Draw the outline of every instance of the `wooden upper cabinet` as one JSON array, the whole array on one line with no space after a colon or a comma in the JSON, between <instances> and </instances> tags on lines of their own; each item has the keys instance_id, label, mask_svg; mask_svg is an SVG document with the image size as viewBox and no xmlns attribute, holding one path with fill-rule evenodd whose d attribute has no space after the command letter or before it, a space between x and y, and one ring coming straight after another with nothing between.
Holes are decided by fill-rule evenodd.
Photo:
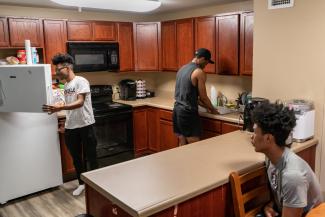
<instances>
[{"instance_id":1,"label":"wooden upper cabinet","mask_svg":"<svg viewBox=\"0 0 325 217\"><path fill-rule=\"evenodd\" d=\"M25 40L30 40L31 42L31 46L36 47L43 47L44 42L43 41L43 31L42 24L40 20L40 19L15 18L14 18L8 18L9 22L10 39L11 45L11 46L16 47L24 47L25 45Z\"/></svg>"},{"instance_id":2,"label":"wooden upper cabinet","mask_svg":"<svg viewBox=\"0 0 325 217\"><path fill-rule=\"evenodd\" d=\"M138 71L154 71L159 70L159 53L160 35L159 37L160 31L160 23L154 22L148 23L134 23L134 36L135 68Z\"/></svg>"},{"instance_id":3,"label":"wooden upper cabinet","mask_svg":"<svg viewBox=\"0 0 325 217\"><path fill-rule=\"evenodd\" d=\"M216 42L217 64L216 66L218 74L227 75L238 75L239 67L239 63L238 65L239 59L239 15L228 15L216 17Z\"/></svg>"},{"instance_id":4,"label":"wooden upper cabinet","mask_svg":"<svg viewBox=\"0 0 325 217\"><path fill-rule=\"evenodd\" d=\"M71 41L90 41L93 39L93 35L92 22L88 21L68 21L67 24L68 40Z\"/></svg>"},{"instance_id":5,"label":"wooden upper cabinet","mask_svg":"<svg viewBox=\"0 0 325 217\"><path fill-rule=\"evenodd\" d=\"M62 20L43 20L44 30L45 49L46 63L51 64L51 60L55 54L59 53L65 53L66 51L67 34L66 25L66 21ZM52 67L52 74L56 73L55 72L53 64Z\"/></svg>"},{"instance_id":6,"label":"wooden upper cabinet","mask_svg":"<svg viewBox=\"0 0 325 217\"><path fill-rule=\"evenodd\" d=\"M201 48L205 48L209 50L210 50L212 56L211 60L215 61L215 48L216 50L215 39L216 35L215 31L216 27L215 22L215 17L201 17L195 19L195 49ZM215 64L208 64L204 70L205 72L210 73L215 73L216 71Z\"/></svg>"},{"instance_id":7,"label":"wooden upper cabinet","mask_svg":"<svg viewBox=\"0 0 325 217\"><path fill-rule=\"evenodd\" d=\"M176 23L176 33L177 39L176 37L177 49L177 56L178 68L179 68L188 63L191 62L194 56L194 23L193 19L184 19L182 20L177 20Z\"/></svg>"},{"instance_id":8,"label":"wooden upper cabinet","mask_svg":"<svg viewBox=\"0 0 325 217\"><path fill-rule=\"evenodd\" d=\"M243 75L252 75L253 67L253 34L254 20L254 16L253 12L249 12L251 13L245 13L241 14L240 36L240 74Z\"/></svg>"},{"instance_id":9,"label":"wooden upper cabinet","mask_svg":"<svg viewBox=\"0 0 325 217\"><path fill-rule=\"evenodd\" d=\"M115 41L116 39L116 24L112 22L99 21L95 21L92 25L93 25L93 40L98 41Z\"/></svg>"},{"instance_id":10,"label":"wooden upper cabinet","mask_svg":"<svg viewBox=\"0 0 325 217\"><path fill-rule=\"evenodd\" d=\"M120 71L130 71L134 70L134 63L133 42L133 24L131 23L118 23L117 28L117 36L119 44L120 67Z\"/></svg>"},{"instance_id":11,"label":"wooden upper cabinet","mask_svg":"<svg viewBox=\"0 0 325 217\"><path fill-rule=\"evenodd\" d=\"M177 56L176 33L176 22L174 21L169 21L165 22L161 22L161 34L162 54L162 68L163 70L172 71L177 71L178 69Z\"/></svg>"},{"instance_id":12,"label":"wooden upper cabinet","mask_svg":"<svg viewBox=\"0 0 325 217\"><path fill-rule=\"evenodd\" d=\"M0 18L0 47L8 47L10 46L9 39L9 33L7 21L7 18Z\"/></svg>"}]
</instances>

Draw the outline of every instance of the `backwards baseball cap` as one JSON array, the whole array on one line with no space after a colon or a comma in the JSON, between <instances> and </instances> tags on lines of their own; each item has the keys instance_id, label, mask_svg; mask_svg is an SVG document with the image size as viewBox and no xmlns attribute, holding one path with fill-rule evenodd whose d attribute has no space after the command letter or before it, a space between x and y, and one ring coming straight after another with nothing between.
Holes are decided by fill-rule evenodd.
<instances>
[{"instance_id":1,"label":"backwards baseball cap","mask_svg":"<svg viewBox=\"0 0 325 217\"><path fill-rule=\"evenodd\" d=\"M195 51L195 56L198 57L204 57L207 61L208 59L209 63L214 64L215 62L211 60L211 53L208 49L204 48L200 48Z\"/></svg>"}]
</instances>

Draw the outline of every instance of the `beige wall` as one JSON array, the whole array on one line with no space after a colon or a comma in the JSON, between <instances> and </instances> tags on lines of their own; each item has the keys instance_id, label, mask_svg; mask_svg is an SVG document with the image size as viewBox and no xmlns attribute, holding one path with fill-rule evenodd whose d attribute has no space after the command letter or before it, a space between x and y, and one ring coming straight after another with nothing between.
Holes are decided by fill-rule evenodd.
<instances>
[{"instance_id":1,"label":"beige wall","mask_svg":"<svg viewBox=\"0 0 325 217\"><path fill-rule=\"evenodd\" d=\"M104 12L84 11L80 13L76 10L58 9L49 8L27 7L16 6L2 5L0 3L0 16L12 16L27 17L46 18L59 19L94 20L122 21L144 21L148 19L148 15L145 15L133 13L109 12Z\"/></svg>"},{"instance_id":2,"label":"beige wall","mask_svg":"<svg viewBox=\"0 0 325 217\"><path fill-rule=\"evenodd\" d=\"M320 141L317 154L317 173L320 177L321 183L325 192L325 166L321 166L320 159L325 159L325 152L321 152L324 147L325 141L323 136L324 132L324 117L325 87L324 83L325 77L325 63L324 59L325 55L325 15L324 11L325 5L325 0L315 0L311 1L303 0L296 0L293 8L274 10L267 10L267 0L254 0L255 21L254 32L254 62L253 95L265 97L272 99L282 99L301 98L313 100L316 106L316 136Z\"/></svg>"},{"instance_id":3,"label":"beige wall","mask_svg":"<svg viewBox=\"0 0 325 217\"><path fill-rule=\"evenodd\" d=\"M151 17L150 19L160 21L178 19L183 18L196 17L203 16L216 15L216 14L233 12L242 11L252 11L253 9L253 2L252 0L248 0L248 1L237 2L233 3L223 4L212 5L208 6L195 8L191 9L183 10L175 12L163 13L152 16Z\"/></svg>"},{"instance_id":4,"label":"beige wall","mask_svg":"<svg viewBox=\"0 0 325 217\"><path fill-rule=\"evenodd\" d=\"M35 17L47 18L60 19L70 19L93 20L100 20L123 21L158 21L190 17L212 15L220 13L225 13L229 12L253 10L253 0L248 0L248 1L233 3L218 5L214 5L184 10L179 11L170 13L150 14L146 14L114 12L102 12L84 11L80 13L75 9L71 10L61 9L46 8L28 7L14 6L8 5L0 5L0 16L12 16Z\"/></svg>"},{"instance_id":5,"label":"beige wall","mask_svg":"<svg viewBox=\"0 0 325 217\"><path fill-rule=\"evenodd\" d=\"M147 90L155 90L156 85L155 82L155 76L156 78L155 72L126 72L122 73L106 72L89 72L87 73L78 73L78 75L82 76L88 79L91 85L105 85L109 84L111 85L118 84L119 81L123 79L131 79L135 80L142 79L146 81L146 86Z\"/></svg>"},{"instance_id":6,"label":"beige wall","mask_svg":"<svg viewBox=\"0 0 325 217\"><path fill-rule=\"evenodd\" d=\"M252 80L250 77L228 76L208 75L206 85L208 96L210 96L210 89L213 85L217 91L221 91L229 100L234 100L238 97L238 93L245 91L251 91L252 84ZM176 73L170 72L160 72L157 74L157 78L155 82L157 92L174 92L175 84Z\"/></svg>"}]
</instances>

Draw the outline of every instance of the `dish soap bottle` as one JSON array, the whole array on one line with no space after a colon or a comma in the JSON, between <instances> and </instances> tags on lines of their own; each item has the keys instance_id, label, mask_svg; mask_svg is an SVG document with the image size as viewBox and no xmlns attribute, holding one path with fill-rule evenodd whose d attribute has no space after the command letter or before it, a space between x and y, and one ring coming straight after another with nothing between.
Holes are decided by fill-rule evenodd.
<instances>
[{"instance_id":1,"label":"dish soap bottle","mask_svg":"<svg viewBox=\"0 0 325 217\"><path fill-rule=\"evenodd\" d=\"M211 102L214 108L215 106L215 109L218 105L217 92L215 87L213 86L211 86L210 90Z\"/></svg>"}]
</instances>

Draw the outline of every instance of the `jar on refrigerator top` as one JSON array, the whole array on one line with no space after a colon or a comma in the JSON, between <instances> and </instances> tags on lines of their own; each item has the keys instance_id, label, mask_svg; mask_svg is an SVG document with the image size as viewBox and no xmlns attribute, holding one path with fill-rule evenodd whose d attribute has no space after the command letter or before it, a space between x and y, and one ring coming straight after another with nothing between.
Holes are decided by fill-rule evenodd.
<instances>
[{"instance_id":1,"label":"jar on refrigerator top","mask_svg":"<svg viewBox=\"0 0 325 217\"><path fill-rule=\"evenodd\" d=\"M17 53L17 57L19 61L20 64L26 64L27 63L26 60L26 51L24 50L18 50Z\"/></svg>"}]
</instances>

